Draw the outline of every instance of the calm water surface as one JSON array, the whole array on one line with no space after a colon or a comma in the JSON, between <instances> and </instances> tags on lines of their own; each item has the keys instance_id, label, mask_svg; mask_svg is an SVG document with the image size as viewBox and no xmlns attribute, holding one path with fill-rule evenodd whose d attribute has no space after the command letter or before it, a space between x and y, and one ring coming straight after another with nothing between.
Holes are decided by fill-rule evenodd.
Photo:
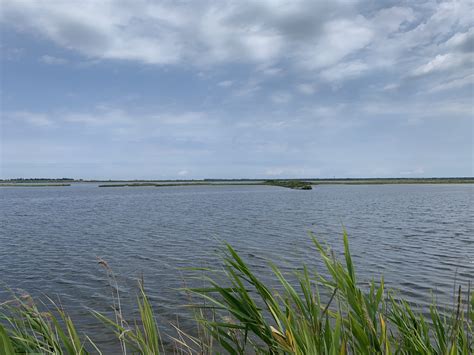
<instances>
[{"instance_id":1,"label":"calm water surface","mask_svg":"<svg viewBox=\"0 0 474 355\"><path fill-rule=\"evenodd\" d=\"M186 272L181 268L191 266L219 266L219 246L223 239L234 245L265 280L273 281L265 266L270 259L289 272L305 263L321 267L307 233L313 231L340 251L342 225L348 230L353 255L360 278L368 280L383 274L389 287L400 289L403 295L422 306L435 297L442 303L450 305L454 279L464 285L473 280L474 270L474 185L401 185L317 186L311 191L301 191L265 186L99 188L92 184L78 184L70 187L0 188L0 284L36 295L60 296L61 302L83 328L109 350L114 349L100 325L88 315L87 306L105 312L111 309L111 293L104 271L96 264L97 255L107 260L117 275L126 315L133 319L137 280L142 275L162 325L175 321L177 315L184 319L189 313L179 306L188 302L187 296L176 290L185 284ZM0 303L10 296L0 290Z\"/></svg>"}]
</instances>

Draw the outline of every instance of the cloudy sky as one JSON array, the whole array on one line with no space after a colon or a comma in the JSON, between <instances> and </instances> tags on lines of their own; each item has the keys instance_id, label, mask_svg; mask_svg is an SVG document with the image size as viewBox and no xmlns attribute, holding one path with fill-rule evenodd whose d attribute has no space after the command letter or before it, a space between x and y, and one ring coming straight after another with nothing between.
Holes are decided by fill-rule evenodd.
<instances>
[{"instance_id":1,"label":"cloudy sky","mask_svg":"<svg viewBox=\"0 0 474 355\"><path fill-rule=\"evenodd\" d=\"M149 178L162 179L171 178L356 177L473 176L473 154L474 10L472 1L348 1L278 0L239 1L53 0L1 0L1 177L55 177L132 179Z\"/></svg>"}]
</instances>

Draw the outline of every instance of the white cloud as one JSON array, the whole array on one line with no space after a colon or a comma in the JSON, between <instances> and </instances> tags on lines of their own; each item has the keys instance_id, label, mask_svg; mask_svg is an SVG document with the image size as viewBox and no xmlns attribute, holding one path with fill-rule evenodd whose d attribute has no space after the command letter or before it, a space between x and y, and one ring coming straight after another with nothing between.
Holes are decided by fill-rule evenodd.
<instances>
[{"instance_id":1,"label":"white cloud","mask_svg":"<svg viewBox=\"0 0 474 355\"><path fill-rule=\"evenodd\" d=\"M28 31L48 39L60 46L81 53L90 60L115 59L162 65L177 65L207 67L219 63L255 63L257 73L270 78L288 71L288 64L304 72L312 72L327 81L339 81L369 74L381 68L392 70L396 64L398 70L419 76L472 63L472 57L467 54L472 48L474 33L471 16L474 9L471 1L467 0L453 2L427 3L422 6L399 6L367 10L357 1L314 2L309 0L281 1L248 0L221 2L217 1L187 2L151 2L146 0L124 1L106 0L102 1L84 0L79 4L68 1L55 1L3 0L1 22L23 31ZM235 90L236 96L244 96L258 90L258 84ZM47 64L64 64L66 59L45 55L40 59ZM230 86L229 80L219 83L222 87Z\"/></svg>"},{"instance_id":2,"label":"white cloud","mask_svg":"<svg viewBox=\"0 0 474 355\"><path fill-rule=\"evenodd\" d=\"M264 175L271 176L281 176L284 172L284 170L280 168L272 168L265 170Z\"/></svg>"},{"instance_id":3,"label":"white cloud","mask_svg":"<svg viewBox=\"0 0 474 355\"><path fill-rule=\"evenodd\" d=\"M125 111L118 109L102 108L102 107L97 110L90 112L72 112L56 113L56 120L60 120L68 123L90 125L95 126L110 125L114 125L125 124L133 122L133 118L128 115Z\"/></svg>"},{"instance_id":4,"label":"white cloud","mask_svg":"<svg viewBox=\"0 0 474 355\"><path fill-rule=\"evenodd\" d=\"M373 116L395 115L405 119L408 123L419 123L426 119L430 119L438 117L453 119L454 117L460 118L471 117L474 109L470 98L448 99L439 100L435 102L428 101L412 100L405 100L402 102L385 99L377 101L367 101L363 103L357 108L361 113Z\"/></svg>"},{"instance_id":5,"label":"white cloud","mask_svg":"<svg viewBox=\"0 0 474 355\"><path fill-rule=\"evenodd\" d=\"M42 57L41 55L40 61L46 64L53 65L62 65L68 63L68 62L66 59L58 57L47 55L43 55Z\"/></svg>"},{"instance_id":6,"label":"white cloud","mask_svg":"<svg viewBox=\"0 0 474 355\"><path fill-rule=\"evenodd\" d=\"M270 97L273 102L277 104L285 104L291 101L292 97L291 94L290 94L286 92L277 92L272 94L271 93Z\"/></svg>"},{"instance_id":7,"label":"white cloud","mask_svg":"<svg viewBox=\"0 0 474 355\"><path fill-rule=\"evenodd\" d=\"M386 85L385 85L382 90L385 91L392 91L398 89L400 86L400 84L396 83L391 83Z\"/></svg>"},{"instance_id":8,"label":"white cloud","mask_svg":"<svg viewBox=\"0 0 474 355\"><path fill-rule=\"evenodd\" d=\"M5 115L9 120L20 120L36 126L46 126L70 124L97 127L115 127L117 131L124 130L123 133L127 133L127 130L139 127L145 129L155 127L172 127L178 129L190 125L211 125L216 123L216 120L201 112L186 111L180 112L165 112L158 114L151 113L143 114L134 113L121 109L105 106L100 106L90 110L78 111L66 111L62 110L47 114L43 113L24 111L7 112Z\"/></svg>"},{"instance_id":9,"label":"white cloud","mask_svg":"<svg viewBox=\"0 0 474 355\"><path fill-rule=\"evenodd\" d=\"M369 69L369 67L367 64L360 61L353 61L351 62L347 62L341 63L330 68L326 69L321 72L321 77L328 81L333 81L337 82L342 80L354 78L359 76Z\"/></svg>"},{"instance_id":10,"label":"white cloud","mask_svg":"<svg viewBox=\"0 0 474 355\"><path fill-rule=\"evenodd\" d=\"M307 167L283 166L276 167L272 167L265 170L262 175L265 177L296 177L300 178L305 177L317 177L321 175L321 169L317 168Z\"/></svg>"},{"instance_id":11,"label":"white cloud","mask_svg":"<svg viewBox=\"0 0 474 355\"><path fill-rule=\"evenodd\" d=\"M13 120L21 120L34 126L45 127L52 126L54 122L45 114L41 113L37 113L25 111L16 111L18 112L6 113L6 117Z\"/></svg>"},{"instance_id":12,"label":"white cloud","mask_svg":"<svg viewBox=\"0 0 474 355\"><path fill-rule=\"evenodd\" d=\"M376 13L372 20L373 25L378 28L383 30L384 33L392 33L400 30L403 24L406 24L416 19L413 9L406 7L392 7L390 8L383 9Z\"/></svg>"},{"instance_id":13,"label":"white cloud","mask_svg":"<svg viewBox=\"0 0 474 355\"><path fill-rule=\"evenodd\" d=\"M178 176L182 177L185 176L189 175L189 171L187 170L181 170L178 172Z\"/></svg>"},{"instance_id":14,"label":"white cloud","mask_svg":"<svg viewBox=\"0 0 474 355\"><path fill-rule=\"evenodd\" d=\"M445 70L456 66L460 63L462 59L458 56L451 53L446 54L438 55L432 60L427 63L420 66L414 70L413 75L423 75L431 73L437 71Z\"/></svg>"},{"instance_id":15,"label":"white cloud","mask_svg":"<svg viewBox=\"0 0 474 355\"><path fill-rule=\"evenodd\" d=\"M264 75L269 76L276 76L282 73L283 71L281 68L269 66L271 67L269 67L265 65L263 66L259 66L257 69L257 71L259 71L263 73Z\"/></svg>"},{"instance_id":16,"label":"white cloud","mask_svg":"<svg viewBox=\"0 0 474 355\"><path fill-rule=\"evenodd\" d=\"M316 92L316 88L313 84L305 83L301 83L296 86L296 89L302 94L307 95L311 95L315 93Z\"/></svg>"},{"instance_id":17,"label":"white cloud","mask_svg":"<svg viewBox=\"0 0 474 355\"><path fill-rule=\"evenodd\" d=\"M311 81L319 80L339 82L372 74L379 70L396 71L417 76L455 70L473 64L472 49L474 38L472 22L473 3L468 0L452 2L429 2L418 6L414 4L382 8L357 1L314 2L310 0L280 1L244 0L240 1L152 2L146 0L124 1L107 0L101 1L85 0L79 5L69 1L53 1L3 0L1 22L24 32L30 32L52 41L61 47L81 53L88 61L109 60L128 60L146 64L191 66L207 69L216 64L229 63L251 64L255 66L254 74L268 80L296 71L310 76ZM260 89L260 83L233 89L234 96L250 96ZM64 64L68 59L45 55L40 60L48 64ZM230 79L216 84L223 87L237 86ZM310 94L311 88L297 89L301 94Z\"/></svg>"},{"instance_id":18,"label":"white cloud","mask_svg":"<svg viewBox=\"0 0 474 355\"><path fill-rule=\"evenodd\" d=\"M223 87L229 87L233 85L233 81L229 80L224 80L226 81L222 81L218 83L218 86Z\"/></svg>"},{"instance_id":19,"label":"white cloud","mask_svg":"<svg viewBox=\"0 0 474 355\"><path fill-rule=\"evenodd\" d=\"M182 125L197 124L205 122L206 123L211 123L215 122L204 113L200 112L186 111L188 112L170 113L160 114L148 116L145 116L145 119L158 123L172 125Z\"/></svg>"},{"instance_id":20,"label":"white cloud","mask_svg":"<svg viewBox=\"0 0 474 355\"><path fill-rule=\"evenodd\" d=\"M235 97L242 98L250 97L255 94L261 90L261 84L260 80L252 79L250 79L232 92Z\"/></svg>"},{"instance_id":21,"label":"white cloud","mask_svg":"<svg viewBox=\"0 0 474 355\"><path fill-rule=\"evenodd\" d=\"M456 33L447 41L446 40L445 46L449 48L464 51L474 51L474 27L472 27L467 30L468 31Z\"/></svg>"},{"instance_id":22,"label":"white cloud","mask_svg":"<svg viewBox=\"0 0 474 355\"><path fill-rule=\"evenodd\" d=\"M428 92L435 92L456 89L458 89L468 85L474 85L474 74L471 74L464 77L452 79L452 80L445 81L441 83L437 84L431 88Z\"/></svg>"},{"instance_id":23,"label":"white cloud","mask_svg":"<svg viewBox=\"0 0 474 355\"><path fill-rule=\"evenodd\" d=\"M207 64L225 61L230 62L250 61L266 63L265 75L274 75L282 69L271 66L271 62L288 57L293 50L301 62L311 69L335 64L347 55L368 45L374 36L374 31L366 18L360 15L353 16L356 3L335 2L326 4L303 0L290 3L267 1L218 2L172 3L159 3L137 0L132 3L108 0L100 1L84 0L80 5L65 1L38 1L4 0L3 5L3 21L23 30L27 30L40 34L61 46L78 51L88 57L96 58L133 60L153 64L173 64L182 63Z\"/></svg>"},{"instance_id":24,"label":"white cloud","mask_svg":"<svg viewBox=\"0 0 474 355\"><path fill-rule=\"evenodd\" d=\"M423 176L424 172L425 174L425 169L422 167L418 167L412 170L402 171L399 174L403 176Z\"/></svg>"},{"instance_id":25,"label":"white cloud","mask_svg":"<svg viewBox=\"0 0 474 355\"><path fill-rule=\"evenodd\" d=\"M324 26L321 36L317 39L315 44L307 43L300 53L302 66L313 69L331 66L337 63L349 54L362 49L370 43L374 35L369 22L364 17L359 15L354 19L337 19L327 22Z\"/></svg>"}]
</instances>

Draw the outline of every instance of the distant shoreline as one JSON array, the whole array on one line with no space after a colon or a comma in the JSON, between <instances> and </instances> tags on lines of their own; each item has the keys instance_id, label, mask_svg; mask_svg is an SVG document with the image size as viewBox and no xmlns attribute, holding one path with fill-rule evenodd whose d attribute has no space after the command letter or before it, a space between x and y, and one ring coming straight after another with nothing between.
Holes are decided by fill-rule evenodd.
<instances>
[{"instance_id":1,"label":"distant shoreline","mask_svg":"<svg viewBox=\"0 0 474 355\"><path fill-rule=\"evenodd\" d=\"M213 179L191 180L90 180L56 179L13 179L9 180L0 180L0 187L49 187L70 186L74 184L98 183L100 187L160 187L183 186L263 186L273 185L268 183L269 180L259 179ZM398 184L474 184L474 177L450 177L446 178L363 178L319 179L310 178L306 179L275 179L271 181L281 182L285 181L304 182L312 186L323 185L375 185Z\"/></svg>"},{"instance_id":2,"label":"distant shoreline","mask_svg":"<svg viewBox=\"0 0 474 355\"><path fill-rule=\"evenodd\" d=\"M67 186L71 186L71 184L69 183L21 183L0 183L0 187L54 187Z\"/></svg>"}]
</instances>

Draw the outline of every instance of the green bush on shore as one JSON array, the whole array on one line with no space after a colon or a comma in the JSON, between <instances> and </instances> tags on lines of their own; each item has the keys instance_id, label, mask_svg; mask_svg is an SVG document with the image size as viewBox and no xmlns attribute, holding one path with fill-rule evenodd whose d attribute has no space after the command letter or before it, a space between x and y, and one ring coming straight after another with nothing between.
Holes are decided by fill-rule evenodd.
<instances>
[{"instance_id":1,"label":"green bush on shore","mask_svg":"<svg viewBox=\"0 0 474 355\"><path fill-rule=\"evenodd\" d=\"M192 304L196 321L196 335L188 335L176 326L177 335L170 339L175 346L169 353L198 354L228 353L233 354L257 353L263 354L472 354L474 350L474 299L469 286L464 299L461 286L457 291L454 309L446 310L432 304L426 316L413 309L406 301L396 299L394 292L385 290L383 278L364 287L358 282L350 253L347 236L344 232L344 261L337 260L330 250L313 237L314 244L325 265L327 277L309 271L307 267L295 274L297 282L290 282L275 265L270 265L281 291L271 289L261 281L232 247L227 244L223 262L223 270L204 270L205 287L186 289L202 301ZM31 353L56 354L78 354L101 353L100 349L89 336L79 333L70 317L50 300L52 307L40 307L29 297L15 297L13 301L0 304L0 354ZM165 352L156 317L141 282L138 300L139 319L133 326L125 320L121 312L119 293L113 297L116 315L114 320L96 312L91 312L114 331L123 353L157 354ZM100 261L115 284L115 277L105 261ZM331 296L325 301L319 296L324 293Z\"/></svg>"}]
</instances>

